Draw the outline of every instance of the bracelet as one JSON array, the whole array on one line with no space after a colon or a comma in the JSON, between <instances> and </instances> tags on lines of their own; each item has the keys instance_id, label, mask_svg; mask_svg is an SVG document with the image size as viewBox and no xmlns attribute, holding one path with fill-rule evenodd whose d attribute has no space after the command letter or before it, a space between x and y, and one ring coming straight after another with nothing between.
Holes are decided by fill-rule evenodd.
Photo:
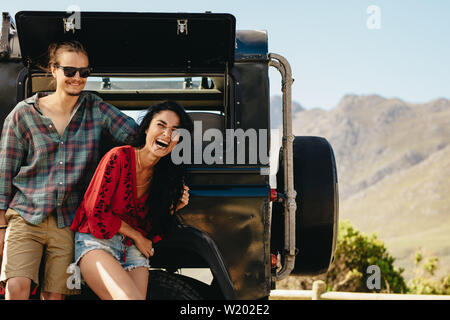
<instances>
[{"instance_id":1,"label":"bracelet","mask_svg":"<svg viewBox=\"0 0 450 320\"><path fill-rule=\"evenodd\" d=\"M0 230L5 229L7 229L7 225L0 225Z\"/></svg>"}]
</instances>

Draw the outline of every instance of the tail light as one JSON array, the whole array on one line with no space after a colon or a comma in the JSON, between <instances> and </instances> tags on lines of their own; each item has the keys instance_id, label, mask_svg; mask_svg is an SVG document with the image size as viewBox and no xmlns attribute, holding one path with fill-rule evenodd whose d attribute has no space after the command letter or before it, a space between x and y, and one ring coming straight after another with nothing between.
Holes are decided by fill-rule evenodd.
<instances>
[{"instance_id":1,"label":"tail light","mask_svg":"<svg viewBox=\"0 0 450 320\"><path fill-rule=\"evenodd\" d=\"M277 189L270 189L270 201L273 202L278 200L278 194L276 190Z\"/></svg>"},{"instance_id":2,"label":"tail light","mask_svg":"<svg viewBox=\"0 0 450 320\"><path fill-rule=\"evenodd\" d=\"M277 268L278 262L278 260L277 255L273 254L271 254L271 268L273 269Z\"/></svg>"}]
</instances>

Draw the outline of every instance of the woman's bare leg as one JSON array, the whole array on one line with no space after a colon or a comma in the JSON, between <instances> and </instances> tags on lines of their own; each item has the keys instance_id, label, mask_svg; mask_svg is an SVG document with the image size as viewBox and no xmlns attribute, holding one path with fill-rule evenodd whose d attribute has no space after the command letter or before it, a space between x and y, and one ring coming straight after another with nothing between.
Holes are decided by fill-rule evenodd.
<instances>
[{"instance_id":1,"label":"woman's bare leg","mask_svg":"<svg viewBox=\"0 0 450 320\"><path fill-rule=\"evenodd\" d=\"M149 276L149 272L147 267L139 267L128 271L129 276L133 279L133 280L140 293L144 298L145 299L147 295L148 280Z\"/></svg>"},{"instance_id":2,"label":"woman's bare leg","mask_svg":"<svg viewBox=\"0 0 450 320\"><path fill-rule=\"evenodd\" d=\"M142 300L146 298L141 293L141 292L129 274L111 254L102 250L93 250L86 253L81 259L79 264L82 275L84 279L91 289L103 300Z\"/></svg>"}]
</instances>

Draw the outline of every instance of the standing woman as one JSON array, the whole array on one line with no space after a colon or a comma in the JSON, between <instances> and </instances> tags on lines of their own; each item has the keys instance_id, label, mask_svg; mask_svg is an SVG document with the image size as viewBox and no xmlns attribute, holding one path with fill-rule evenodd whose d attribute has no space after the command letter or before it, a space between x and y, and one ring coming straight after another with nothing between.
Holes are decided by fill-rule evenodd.
<instances>
[{"instance_id":1,"label":"standing woman","mask_svg":"<svg viewBox=\"0 0 450 320\"><path fill-rule=\"evenodd\" d=\"M179 136L175 131L180 128L192 132L193 122L183 108L175 102L166 101L149 108L136 133L129 145L113 148L102 159L85 194L83 201L76 213L71 229L77 231L75 237L75 263L79 265L83 278L94 292L102 299L145 299L147 290L149 259L154 254L153 243L159 241L176 223L176 218L173 213L187 205L189 200L188 187L183 184L184 166L173 164L170 153L178 142Z\"/></svg>"}]
</instances>

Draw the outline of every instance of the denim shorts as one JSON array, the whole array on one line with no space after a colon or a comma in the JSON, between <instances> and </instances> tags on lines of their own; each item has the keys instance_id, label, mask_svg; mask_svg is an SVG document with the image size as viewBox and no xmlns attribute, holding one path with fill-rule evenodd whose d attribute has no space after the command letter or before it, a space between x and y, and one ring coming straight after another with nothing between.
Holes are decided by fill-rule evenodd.
<instances>
[{"instance_id":1,"label":"denim shorts","mask_svg":"<svg viewBox=\"0 0 450 320\"><path fill-rule=\"evenodd\" d=\"M99 239L88 233L84 233L76 232L75 237L75 265L78 265L79 261L83 255L92 250L98 249L103 250L113 255L121 264L124 269L128 271L140 267L150 268L149 260L144 256L134 244L125 248L124 240L124 236L118 233L109 239ZM124 258L124 254L126 254L125 260Z\"/></svg>"}]
</instances>

